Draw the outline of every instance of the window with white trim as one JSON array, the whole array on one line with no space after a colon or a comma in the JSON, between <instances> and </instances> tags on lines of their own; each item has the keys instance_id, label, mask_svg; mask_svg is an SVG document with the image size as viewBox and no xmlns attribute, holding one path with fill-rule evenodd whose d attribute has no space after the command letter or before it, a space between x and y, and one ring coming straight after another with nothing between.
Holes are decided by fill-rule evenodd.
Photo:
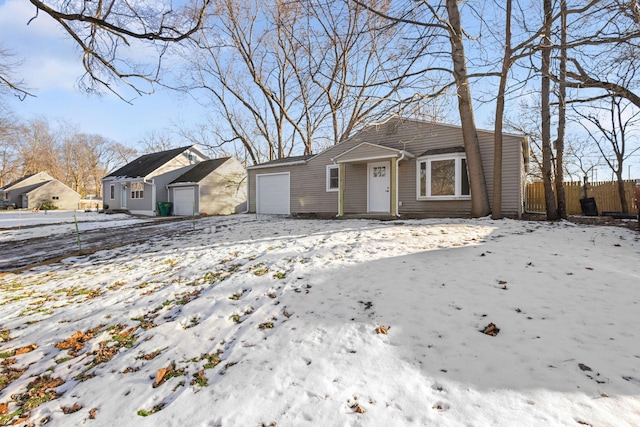
<instances>
[{"instance_id":1,"label":"window with white trim","mask_svg":"<svg viewBox=\"0 0 640 427\"><path fill-rule=\"evenodd\" d=\"M327 165L326 170L326 192L335 191L339 190L339 165Z\"/></svg>"},{"instance_id":2,"label":"window with white trim","mask_svg":"<svg viewBox=\"0 0 640 427\"><path fill-rule=\"evenodd\" d=\"M142 182L133 182L130 184L131 192L131 199L140 199L144 198L144 183Z\"/></svg>"},{"instance_id":3,"label":"window with white trim","mask_svg":"<svg viewBox=\"0 0 640 427\"><path fill-rule=\"evenodd\" d=\"M470 199L470 190L466 158L464 154L446 154L424 157L417 160L417 200L447 200Z\"/></svg>"},{"instance_id":4,"label":"window with white trim","mask_svg":"<svg viewBox=\"0 0 640 427\"><path fill-rule=\"evenodd\" d=\"M112 184L110 186L110 200L114 200L115 198L115 186L116 185Z\"/></svg>"}]
</instances>

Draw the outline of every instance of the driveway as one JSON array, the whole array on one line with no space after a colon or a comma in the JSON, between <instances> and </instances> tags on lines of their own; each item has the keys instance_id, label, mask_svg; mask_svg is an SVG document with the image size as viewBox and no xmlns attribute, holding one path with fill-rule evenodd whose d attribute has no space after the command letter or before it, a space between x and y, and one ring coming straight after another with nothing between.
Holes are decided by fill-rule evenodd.
<instances>
[{"instance_id":1,"label":"driveway","mask_svg":"<svg viewBox=\"0 0 640 427\"><path fill-rule=\"evenodd\" d=\"M104 249L110 249L134 243L140 243L159 238L163 238L182 233L193 229L194 225L190 218L172 218L159 221L110 227L84 231L80 235L80 241L83 254L92 253ZM39 264L53 261L79 254L78 242L75 233L67 233L48 236L0 243L0 272L19 271ZM199 228L203 225L198 223Z\"/></svg>"}]
</instances>

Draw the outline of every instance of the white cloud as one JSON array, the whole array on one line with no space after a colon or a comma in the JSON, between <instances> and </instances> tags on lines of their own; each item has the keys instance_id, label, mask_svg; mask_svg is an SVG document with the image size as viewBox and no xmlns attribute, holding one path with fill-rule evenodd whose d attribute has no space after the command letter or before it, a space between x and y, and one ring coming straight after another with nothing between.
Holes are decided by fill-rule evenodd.
<instances>
[{"instance_id":1,"label":"white cloud","mask_svg":"<svg viewBox=\"0 0 640 427\"><path fill-rule=\"evenodd\" d=\"M11 50L24 61L19 70L21 76L30 87L39 90L56 89L73 90L75 82L83 73L80 56L73 42L55 22L45 14L41 13L29 23L36 15L35 8L23 0L10 0L0 5L0 38L4 47Z\"/></svg>"}]
</instances>

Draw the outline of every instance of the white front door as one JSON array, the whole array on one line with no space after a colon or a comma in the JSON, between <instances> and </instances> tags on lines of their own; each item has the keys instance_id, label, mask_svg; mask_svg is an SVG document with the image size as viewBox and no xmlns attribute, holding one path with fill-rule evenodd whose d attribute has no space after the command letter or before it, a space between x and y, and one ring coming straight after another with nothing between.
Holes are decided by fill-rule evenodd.
<instances>
[{"instance_id":1,"label":"white front door","mask_svg":"<svg viewBox=\"0 0 640 427\"><path fill-rule=\"evenodd\" d=\"M384 162L368 163L368 212L381 212L386 213L390 212L390 162Z\"/></svg>"}]
</instances>

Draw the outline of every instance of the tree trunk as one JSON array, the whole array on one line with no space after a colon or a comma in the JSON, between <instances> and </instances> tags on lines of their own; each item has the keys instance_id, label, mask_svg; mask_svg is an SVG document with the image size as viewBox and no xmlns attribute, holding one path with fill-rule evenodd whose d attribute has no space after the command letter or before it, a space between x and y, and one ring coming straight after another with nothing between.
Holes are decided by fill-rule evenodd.
<instances>
[{"instance_id":1,"label":"tree trunk","mask_svg":"<svg viewBox=\"0 0 640 427\"><path fill-rule=\"evenodd\" d=\"M460 16L456 0L447 0L446 3L450 26L450 40L452 51L453 70L457 89L458 103L470 183L471 195L471 217L477 217L487 216L490 212L490 208L485 176L484 174L471 97L462 36Z\"/></svg>"},{"instance_id":2,"label":"tree trunk","mask_svg":"<svg viewBox=\"0 0 640 427\"><path fill-rule=\"evenodd\" d=\"M506 0L506 7L505 36L505 46L496 105L494 132L494 154L493 191L492 219L499 219L503 218L501 206L502 204L502 173L503 139L502 134L504 113L505 95L508 73L511 63L511 14L512 0Z\"/></svg>"},{"instance_id":3,"label":"tree trunk","mask_svg":"<svg viewBox=\"0 0 640 427\"><path fill-rule=\"evenodd\" d=\"M557 198L557 213L560 218L567 218L566 205L566 200L564 186L564 141L566 122L566 80L567 58L566 48L567 34L566 0L560 1L562 15L561 20L561 47L560 70L559 93L559 101L558 106L559 110L558 119L558 127L556 145L556 171L555 179Z\"/></svg>"},{"instance_id":4,"label":"tree trunk","mask_svg":"<svg viewBox=\"0 0 640 427\"><path fill-rule=\"evenodd\" d=\"M623 177L623 170L621 169L616 172L617 182L617 187L620 200L621 204L622 212L625 214L629 214L628 204L626 196L625 187L625 183Z\"/></svg>"},{"instance_id":5,"label":"tree trunk","mask_svg":"<svg viewBox=\"0 0 640 427\"><path fill-rule=\"evenodd\" d=\"M541 87L542 121L541 125L542 131L542 153L543 157L542 166L542 171L545 194L546 215L548 220L558 220L558 215L555 196L553 188L553 183L552 150L550 138L551 117L550 110L550 78L551 36L552 11L551 0L544 0L544 32L542 42L542 66L541 70L542 76Z\"/></svg>"}]
</instances>

